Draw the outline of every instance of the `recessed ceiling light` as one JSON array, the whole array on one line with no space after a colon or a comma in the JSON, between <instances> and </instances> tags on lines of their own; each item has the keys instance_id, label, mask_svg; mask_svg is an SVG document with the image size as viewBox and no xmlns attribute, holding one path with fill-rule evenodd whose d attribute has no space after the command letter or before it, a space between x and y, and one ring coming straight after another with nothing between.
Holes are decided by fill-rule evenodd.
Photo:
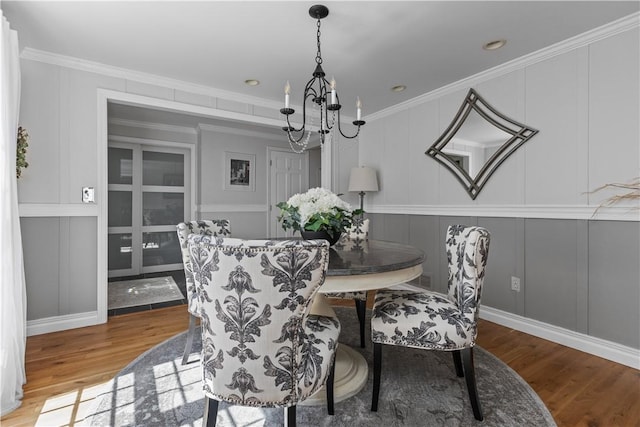
<instances>
[{"instance_id":1,"label":"recessed ceiling light","mask_svg":"<svg viewBox=\"0 0 640 427\"><path fill-rule=\"evenodd\" d=\"M506 44L506 40L502 39L500 40L496 40L488 42L487 43L483 45L483 49L486 50L496 50L502 47Z\"/></svg>"},{"instance_id":2,"label":"recessed ceiling light","mask_svg":"<svg viewBox=\"0 0 640 427\"><path fill-rule=\"evenodd\" d=\"M256 79L247 79L246 81L245 79L245 84L247 84L249 86L256 86L260 84L260 81Z\"/></svg>"},{"instance_id":3,"label":"recessed ceiling light","mask_svg":"<svg viewBox=\"0 0 640 427\"><path fill-rule=\"evenodd\" d=\"M396 92L401 92L405 90L406 88L406 86L404 85L396 85L391 88L391 91Z\"/></svg>"}]
</instances>

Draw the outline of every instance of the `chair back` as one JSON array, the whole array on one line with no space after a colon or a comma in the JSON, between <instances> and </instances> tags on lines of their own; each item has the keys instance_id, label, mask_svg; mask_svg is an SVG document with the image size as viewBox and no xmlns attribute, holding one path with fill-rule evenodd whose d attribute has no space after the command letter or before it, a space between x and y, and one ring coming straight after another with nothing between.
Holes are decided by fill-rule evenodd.
<instances>
[{"instance_id":1,"label":"chair back","mask_svg":"<svg viewBox=\"0 0 640 427\"><path fill-rule=\"evenodd\" d=\"M216 219L212 220L204 220L184 222L177 225L177 233L181 249L186 284L188 307L188 311L194 315L199 316L200 308L198 293L194 283L190 263L190 258L188 248L188 235L193 234L227 237L231 236L231 229L229 220L225 219Z\"/></svg>"},{"instance_id":2,"label":"chair back","mask_svg":"<svg viewBox=\"0 0 640 427\"><path fill-rule=\"evenodd\" d=\"M447 229L446 250L448 261L448 299L457 305L469 323L473 324L477 323L481 295L489 249L490 233L484 228L475 226L451 225Z\"/></svg>"},{"instance_id":3,"label":"chair back","mask_svg":"<svg viewBox=\"0 0 640 427\"><path fill-rule=\"evenodd\" d=\"M282 241L248 240L191 235L189 239L189 249L195 281L202 290L201 316L203 341L202 353L203 383L205 394L214 399L242 405L267 407L290 406L314 393L326 379L326 367L332 356L337 343L322 338L323 322L338 322L333 318L308 315L314 297L325 279L329 256L329 246L325 240L288 240ZM311 319L318 323L309 329L307 322Z\"/></svg>"},{"instance_id":4,"label":"chair back","mask_svg":"<svg viewBox=\"0 0 640 427\"><path fill-rule=\"evenodd\" d=\"M369 219L362 219L361 217L353 218L353 224L346 232L349 239L368 240L369 230Z\"/></svg>"}]
</instances>

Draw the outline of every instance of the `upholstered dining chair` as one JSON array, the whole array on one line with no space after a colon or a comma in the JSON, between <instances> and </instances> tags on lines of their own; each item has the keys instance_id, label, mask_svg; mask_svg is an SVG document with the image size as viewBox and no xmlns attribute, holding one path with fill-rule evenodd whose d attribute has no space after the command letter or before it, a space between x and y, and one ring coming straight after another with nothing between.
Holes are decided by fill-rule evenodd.
<instances>
[{"instance_id":1,"label":"upholstered dining chair","mask_svg":"<svg viewBox=\"0 0 640 427\"><path fill-rule=\"evenodd\" d=\"M190 319L186 343L182 361L183 366L187 363L191 350L196 327L196 321L200 316L200 296L193 279L188 248L188 235L193 234L227 237L231 236L231 229L229 220L225 219L215 219L213 220L204 220L185 222L177 225L177 233L179 240L181 249L183 265L185 275L188 310Z\"/></svg>"},{"instance_id":2,"label":"upholstered dining chair","mask_svg":"<svg viewBox=\"0 0 640 427\"><path fill-rule=\"evenodd\" d=\"M348 292L328 293L325 295L329 298L342 299L352 299L354 302L359 323L360 331L360 347L365 349L365 327L366 305L368 295L367 291L360 291L356 292ZM352 227L346 231L344 237L336 244L342 244L369 240L368 239L369 227L369 219L356 218Z\"/></svg>"},{"instance_id":3,"label":"upholstered dining chair","mask_svg":"<svg viewBox=\"0 0 640 427\"><path fill-rule=\"evenodd\" d=\"M401 290L383 290L376 293L371 322L372 338L374 345L374 385L371 411L377 411L380 389L382 354L382 345L393 345L428 350L448 351L452 353L457 377L465 377L467 387L474 415L477 420L483 420L481 407L477 391L473 358L473 349L475 345L481 295L489 249L490 235L486 228L471 226L453 225L448 227L446 241L446 251L448 259L448 291L446 295L428 291L420 292Z\"/></svg>"},{"instance_id":4,"label":"upholstered dining chair","mask_svg":"<svg viewBox=\"0 0 640 427\"><path fill-rule=\"evenodd\" d=\"M188 238L194 278L203 295L201 307L202 335L202 353L201 358L203 389L206 399L205 413L203 425L215 426L219 402L224 401L234 405L261 407L285 407L285 425L294 426L297 403L306 399L326 384L328 413L333 414L333 382L335 354L340 327L337 317L310 314L313 299L324 282L329 259L327 242L323 240L288 240L282 241L248 240L192 235Z\"/></svg>"}]
</instances>

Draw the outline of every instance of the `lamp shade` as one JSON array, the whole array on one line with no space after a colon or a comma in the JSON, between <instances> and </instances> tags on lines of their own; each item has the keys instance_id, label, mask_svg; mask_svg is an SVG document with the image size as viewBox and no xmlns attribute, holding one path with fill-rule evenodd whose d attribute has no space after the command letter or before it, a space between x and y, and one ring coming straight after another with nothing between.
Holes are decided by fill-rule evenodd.
<instances>
[{"instance_id":1,"label":"lamp shade","mask_svg":"<svg viewBox=\"0 0 640 427\"><path fill-rule=\"evenodd\" d=\"M367 167L355 167L351 169L348 191L353 192L363 192L378 191L378 183L375 169Z\"/></svg>"}]
</instances>

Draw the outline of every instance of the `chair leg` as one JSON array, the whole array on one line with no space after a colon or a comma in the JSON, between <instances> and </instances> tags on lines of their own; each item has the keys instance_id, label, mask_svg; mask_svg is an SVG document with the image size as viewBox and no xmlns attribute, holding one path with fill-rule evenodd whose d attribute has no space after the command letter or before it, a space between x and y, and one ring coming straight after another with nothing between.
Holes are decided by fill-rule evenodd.
<instances>
[{"instance_id":1,"label":"chair leg","mask_svg":"<svg viewBox=\"0 0 640 427\"><path fill-rule=\"evenodd\" d=\"M296 405L285 408L284 425L284 427L296 427Z\"/></svg>"},{"instance_id":2,"label":"chair leg","mask_svg":"<svg viewBox=\"0 0 640 427\"><path fill-rule=\"evenodd\" d=\"M189 328L188 327L187 339L183 356L182 361L182 365L186 365L190 354L193 341L196 327L196 316L190 313Z\"/></svg>"},{"instance_id":3,"label":"chair leg","mask_svg":"<svg viewBox=\"0 0 640 427\"><path fill-rule=\"evenodd\" d=\"M334 389L335 367L335 355L333 361L331 365L329 375L325 383L327 404L327 410L329 415L334 415Z\"/></svg>"},{"instance_id":4,"label":"chair leg","mask_svg":"<svg viewBox=\"0 0 640 427\"><path fill-rule=\"evenodd\" d=\"M461 350L462 362L463 362L464 374L467 386L471 404L473 410L474 416L477 420L482 421L483 417L476 386L474 362L473 359L473 348L468 348Z\"/></svg>"},{"instance_id":5,"label":"chair leg","mask_svg":"<svg viewBox=\"0 0 640 427\"><path fill-rule=\"evenodd\" d=\"M376 412L378 408L378 403L380 388L381 377L382 351L382 344L378 343L373 343L374 351L374 357L373 390L371 411Z\"/></svg>"},{"instance_id":6,"label":"chair leg","mask_svg":"<svg viewBox=\"0 0 640 427\"><path fill-rule=\"evenodd\" d=\"M366 305L366 300L364 301L358 299L354 299L355 304L360 328L360 344L361 348L365 348L365 327Z\"/></svg>"},{"instance_id":7,"label":"chair leg","mask_svg":"<svg viewBox=\"0 0 640 427\"><path fill-rule=\"evenodd\" d=\"M208 397L206 397L205 403L205 407L203 421L202 425L208 427L214 427L216 426L219 401Z\"/></svg>"},{"instance_id":8,"label":"chair leg","mask_svg":"<svg viewBox=\"0 0 640 427\"><path fill-rule=\"evenodd\" d=\"M456 350L452 352L452 354L457 377L463 377L464 373L462 363L462 359L460 350Z\"/></svg>"}]
</instances>

